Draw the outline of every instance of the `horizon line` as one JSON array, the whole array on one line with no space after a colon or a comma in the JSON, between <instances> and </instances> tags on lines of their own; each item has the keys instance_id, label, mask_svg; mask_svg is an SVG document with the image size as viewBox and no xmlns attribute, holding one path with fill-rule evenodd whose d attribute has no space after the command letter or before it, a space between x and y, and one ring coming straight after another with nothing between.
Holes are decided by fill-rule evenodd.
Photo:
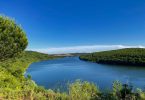
<instances>
[{"instance_id":1,"label":"horizon line","mask_svg":"<svg viewBox=\"0 0 145 100\"><path fill-rule=\"evenodd\" d=\"M113 50L127 48L145 48L145 46L141 45L85 45L81 46L75 46L61 47L44 48L40 49L27 49L25 50L35 51L48 54L59 54L74 53L90 53L102 51Z\"/></svg>"}]
</instances>

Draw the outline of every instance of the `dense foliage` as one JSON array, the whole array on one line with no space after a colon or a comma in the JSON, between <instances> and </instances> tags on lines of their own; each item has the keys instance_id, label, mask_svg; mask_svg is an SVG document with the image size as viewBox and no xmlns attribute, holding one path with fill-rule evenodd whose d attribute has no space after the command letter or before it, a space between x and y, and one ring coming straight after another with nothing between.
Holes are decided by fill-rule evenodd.
<instances>
[{"instance_id":1,"label":"dense foliage","mask_svg":"<svg viewBox=\"0 0 145 100\"><path fill-rule=\"evenodd\" d=\"M18 55L19 54L26 48L28 43L27 38L25 34L25 33L20 26L16 24L14 20L9 19L9 18L4 16L0 16L0 60L4 60L8 58L11 58Z\"/></svg>"},{"instance_id":2,"label":"dense foliage","mask_svg":"<svg viewBox=\"0 0 145 100\"><path fill-rule=\"evenodd\" d=\"M108 51L98 52L85 55L80 56L80 59L88 61L90 61L98 63L112 64L127 65L134 65L145 66L145 49L141 48L130 48L126 49L114 50Z\"/></svg>"},{"instance_id":3,"label":"dense foliage","mask_svg":"<svg viewBox=\"0 0 145 100\"><path fill-rule=\"evenodd\" d=\"M24 73L29 65L33 62L39 61L42 60L57 58L53 56L49 56L46 54L38 53L36 52L28 51L26 52L25 52L20 56L2 61L0 63L0 97L4 99L10 99L15 100L19 98L25 98L30 97L31 93L33 93L36 88L38 88L36 84L31 80L30 76L29 75L26 79L24 76ZM27 100L29 100L28 98Z\"/></svg>"}]
</instances>

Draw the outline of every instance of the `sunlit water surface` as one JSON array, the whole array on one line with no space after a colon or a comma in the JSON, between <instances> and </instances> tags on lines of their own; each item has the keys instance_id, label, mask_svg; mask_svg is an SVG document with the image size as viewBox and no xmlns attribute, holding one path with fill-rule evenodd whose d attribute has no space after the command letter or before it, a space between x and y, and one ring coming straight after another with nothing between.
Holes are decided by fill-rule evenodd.
<instances>
[{"instance_id":1,"label":"sunlit water surface","mask_svg":"<svg viewBox=\"0 0 145 100\"><path fill-rule=\"evenodd\" d=\"M90 62L86 62L81 60L80 61L78 57L67 57L63 58L52 60L37 62L30 65L25 75L29 74L31 75L33 80L39 85L43 86L46 88L56 89L57 88L64 89L66 88L68 83L73 82L77 79L80 79L84 81L87 81L95 83L101 90L110 89L114 80L118 80L122 82L123 83L127 83L133 85L136 89L136 87L140 88L144 88L145 86L145 68L141 67L126 66L108 65L99 64Z\"/></svg>"}]
</instances>

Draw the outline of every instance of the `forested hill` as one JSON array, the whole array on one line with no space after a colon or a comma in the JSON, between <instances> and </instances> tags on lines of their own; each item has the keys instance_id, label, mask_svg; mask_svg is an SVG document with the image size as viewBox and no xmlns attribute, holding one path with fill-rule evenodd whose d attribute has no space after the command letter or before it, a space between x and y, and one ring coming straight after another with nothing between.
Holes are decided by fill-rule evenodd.
<instances>
[{"instance_id":1,"label":"forested hill","mask_svg":"<svg viewBox=\"0 0 145 100\"><path fill-rule=\"evenodd\" d=\"M97 52L86 55L84 55L80 56L80 59L83 60L90 61L98 63L107 64L111 64L126 65L130 65L141 66L145 66L145 49L141 48L128 48L126 49L113 50L109 51Z\"/></svg>"}]
</instances>

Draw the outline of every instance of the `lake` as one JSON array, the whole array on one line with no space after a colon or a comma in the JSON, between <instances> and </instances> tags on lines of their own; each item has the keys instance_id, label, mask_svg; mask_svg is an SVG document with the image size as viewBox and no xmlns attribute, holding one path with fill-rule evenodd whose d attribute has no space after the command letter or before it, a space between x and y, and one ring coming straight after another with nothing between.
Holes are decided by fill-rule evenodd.
<instances>
[{"instance_id":1,"label":"lake","mask_svg":"<svg viewBox=\"0 0 145 100\"><path fill-rule=\"evenodd\" d=\"M29 74L31 75L33 80L39 85L46 87L44 88L49 88L53 89L60 88L60 90L66 88L68 83L74 82L76 79L80 79L84 81L87 81L95 83L101 90L110 89L114 80L118 80L122 82L123 83L127 83L133 85L136 89L136 87L143 88L145 87L145 68L141 67L126 66L110 65L106 65L89 62L83 61L78 58L80 57L66 57L64 58L57 59L38 62L31 64L27 70L25 75Z\"/></svg>"}]
</instances>

